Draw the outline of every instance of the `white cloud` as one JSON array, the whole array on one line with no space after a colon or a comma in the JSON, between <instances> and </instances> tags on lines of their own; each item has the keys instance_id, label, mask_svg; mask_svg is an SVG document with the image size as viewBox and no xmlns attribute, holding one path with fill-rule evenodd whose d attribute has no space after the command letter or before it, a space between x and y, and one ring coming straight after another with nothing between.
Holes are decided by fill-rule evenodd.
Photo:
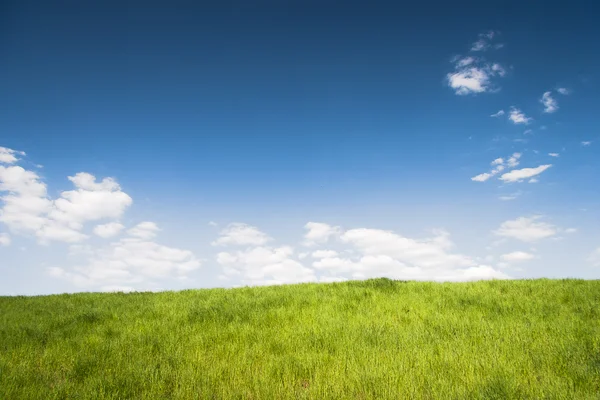
<instances>
[{"instance_id":1,"label":"white cloud","mask_svg":"<svg viewBox=\"0 0 600 400\"><path fill-rule=\"evenodd\" d=\"M255 227L242 223L232 223L220 232L220 237L211 244L214 246L239 245L239 246L250 245L256 246L263 245L272 240L269 236L259 230Z\"/></svg>"},{"instance_id":2,"label":"white cloud","mask_svg":"<svg viewBox=\"0 0 600 400\"><path fill-rule=\"evenodd\" d=\"M50 218L74 229L81 229L83 223L89 221L120 218L124 212L132 203L131 197L122 191L120 187L114 179L110 178L105 178L100 182L96 182L96 178L92 175L87 173L77 173L76 175L68 178L76 186L77 190L61 192L61 197L54 201L54 207L48 214Z\"/></svg>"},{"instance_id":3,"label":"white cloud","mask_svg":"<svg viewBox=\"0 0 600 400\"><path fill-rule=\"evenodd\" d=\"M9 246L11 243L11 237L6 233L0 233L0 246Z\"/></svg>"},{"instance_id":4,"label":"white cloud","mask_svg":"<svg viewBox=\"0 0 600 400\"><path fill-rule=\"evenodd\" d=\"M486 92L490 87L490 74L485 69L476 67L471 67L447 74L448 85L455 90L456 94L461 95Z\"/></svg>"},{"instance_id":5,"label":"white cloud","mask_svg":"<svg viewBox=\"0 0 600 400\"><path fill-rule=\"evenodd\" d=\"M161 281L167 278L180 278L199 268L201 264L191 251L164 246L149 240L143 231L153 232L159 229L153 222L144 222L128 232L129 236L102 248L95 250L86 249L81 255L88 255L86 262L69 269L54 267L48 268L48 273L53 276L65 279L82 288L121 287L126 284L131 285L147 284L148 281L157 280Z\"/></svg>"},{"instance_id":6,"label":"white cloud","mask_svg":"<svg viewBox=\"0 0 600 400\"><path fill-rule=\"evenodd\" d=\"M526 129L523 133L525 135L530 134L534 131L531 129Z\"/></svg>"},{"instance_id":7,"label":"white cloud","mask_svg":"<svg viewBox=\"0 0 600 400\"><path fill-rule=\"evenodd\" d=\"M532 178L527 182L530 183L538 183L539 181L540 180L536 178Z\"/></svg>"},{"instance_id":8,"label":"white cloud","mask_svg":"<svg viewBox=\"0 0 600 400\"><path fill-rule=\"evenodd\" d=\"M97 225L93 230L94 234L103 238L109 238L114 236L118 234L125 227L121 224L116 222L112 222L107 224Z\"/></svg>"},{"instance_id":9,"label":"white cloud","mask_svg":"<svg viewBox=\"0 0 600 400\"><path fill-rule=\"evenodd\" d=\"M25 153L24 152L16 151L12 149L0 146L0 163L8 164L12 164L18 161L18 159L15 155L25 155Z\"/></svg>"},{"instance_id":10,"label":"white cloud","mask_svg":"<svg viewBox=\"0 0 600 400\"><path fill-rule=\"evenodd\" d=\"M521 158L522 154L517 152L515 153L513 153L511 157L508 159L507 164L509 167L513 168L519 165L519 159Z\"/></svg>"},{"instance_id":11,"label":"white cloud","mask_svg":"<svg viewBox=\"0 0 600 400\"><path fill-rule=\"evenodd\" d=\"M545 171L553 165L549 164L547 165L542 165L535 168L525 168L518 170L514 170L509 172L502 175L499 179L505 182L517 182L540 174Z\"/></svg>"},{"instance_id":12,"label":"white cloud","mask_svg":"<svg viewBox=\"0 0 600 400\"><path fill-rule=\"evenodd\" d=\"M505 111L503 110L499 110L499 111L495 113L490 115L492 117L499 117L505 114Z\"/></svg>"},{"instance_id":13,"label":"white cloud","mask_svg":"<svg viewBox=\"0 0 600 400\"><path fill-rule=\"evenodd\" d=\"M586 146L586 147L591 145L593 143L590 141L582 141L581 144L582 146Z\"/></svg>"},{"instance_id":14,"label":"white cloud","mask_svg":"<svg viewBox=\"0 0 600 400\"><path fill-rule=\"evenodd\" d=\"M525 261L530 260L536 258L533 254L521 251L516 251L514 252L508 253L501 256L505 261L510 262L514 262Z\"/></svg>"},{"instance_id":15,"label":"white cloud","mask_svg":"<svg viewBox=\"0 0 600 400\"><path fill-rule=\"evenodd\" d=\"M488 172L480 174L471 178L472 181L480 182L484 182L494 176L503 171L508 167L513 167L519 164L518 160L522 155L519 153L514 153L508 160L505 166L505 160L502 158L498 158L494 160L490 163L494 168Z\"/></svg>"},{"instance_id":16,"label":"white cloud","mask_svg":"<svg viewBox=\"0 0 600 400\"><path fill-rule=\"evenodd\" d=\"M328 258L337 257L339 253L333 250L317 250L312 253L312 257L315 258Z\"/></svg>"},{"instance_id":17,"label":"white cloud","mask_svg":"<svg viewBox=\"0 0 600 400\"><path fill-rule=\"evenodd\" d=\"M1 198L4 204L0 211L0 222L4 223L11 231L27 234L35 235L41 243L47 243L52 240L68 242L76 242L84 240L89 237L81 232L86 222L104 219L118 218L132 202L131 198L121 190L118 184L111 178L107 178L96 184L94 176L86 173L81 173L69 178L76 186L76 190L62 192L59 198L55 200L48 198L46 185L36 173L16 165L7 167L0 166L0 192L6 192Z\"/></svg>"},{"instance_id":18,"label":"white cloud","mask_svg":"<svg viewBox=\"0 0 600 400\"><path fill-rule=\"evenodd\" d=\"M564 232L569 234L576 233L577 231L577 229L575 228L566 228Z\"/></svg>"},{"instance_id":19,"label":"white cloud","mask_svg":"<svg viewBox=\"0 0 600 400\"><path fill-rule=\"evenodd\" d=\"M462 95L498 91L492 81L494 78L506 76L506 71L503 66L497 63L487 61L482 57L462 56L456 56L450 61L454 63L454 71L446 75L447 84L453 89L457 95ZM472 51L480 51L490 49L490 42L497 33L491 31L479 35L479 39L472 47ZM503 112L498 115L502 115Z\"/></svg>"},{"instance_id":20,"label":"white cloud","mask_svg":"<svg viewBox=\"0 0 600 400\"><path fill-rule=\"evenodd\" d=\"M515 192L515 193L504 195L499 197L499 199L503 201L507 201L514 200L520 196L522 194L519 192Z\"/></svg>"},{"instance_id":21,"label":"white cloud","mask_svg":"<svg viewBox=\"0 0 600 400\"><path fill-rule=\"evenodd\" d=\"M305 233L304 238L305 239L304 244L307 246L314 246L314 245L327 242L331 237L339 235L340 231L340 228L336 226L332 226L324 223L310 222L305 225L305 229L309 231Z\"/></svg>"},{"instance_id":22,"label":"white cloud","mask_svg":"<svg viewBox=\"0 0 600 400\"><path fill-rule=\"evenodd\" d=\"M91 174L82 172L68 178L76 189L62 192L56 200L48 197L46 185L38 174L16 165L0 166L0 193L3 204L0 210L0 221L12 231L35 236L39 242L45 244L52 240L74 243L80 242L89 237L82 232L86 223L92 221L118 219L132 203L131 197L122 191L118 183L113 178L105 178L99 181ZM129 230L129 236L96 250L88 245L70 245L68 253L69 257L88 260L73 268L53 267L47 269L50 275L66 279L79 287L92 288L122 287L126 284L142 283L149 279L173 277L182 278L189 272L199 267L200 263L191 252L161 245L150 240L159 229L154 222L144 222ZM109 237L124 229L120 223L110 221L94 227L93 232L102 237ZM5 157L5 161L16 162ZM9 155L14 153L3 151Z\"/></svg>"},{"instance_id":23,"label":"white cloud","mask_svg":"<svg viewBox=\"0 0 600 400\"><path fill-rule=\"evenodd\" d=\"M566 88L558 88L557 91L559 93L562 95L566 95L570 94L570 91Z\"/></svg>"},{"instance_id":24,"label":"white cloud","mask_svg":"<svg viewBox=\"0 0 600 400\"><path fill-rule=\"evenodd\" d=\"M515 124L529 124L529 122L533 119L531 118L526 116L520 109L513 107L512 106L509 115L509 119Z\"/></svg>"},{"instance_id":25,"label":"white cloud","mask_svg":"<svg viewBox=\"0 0 600 400\"><path fill-rule=\"evenodd\" d=\"M544 106L544 113L552 113L558 110L558 104L556 100L551 96L551 91L546 91L548 92L543 93L542 97L540 101Z\"/></svg>"},{"instance_id":26,"label":"white cloud","mask_svg":"<svg viewBox=\"0 0 600 400\"><path fill-rule=\"evenodd\" d=\"M556 227L548 223L538 221L542 217L536 216L532 217L520 217L516 219L503 222L497 230L493 232L495 235L512 238L526 242L531 242L550 237L556 235L558 231Z\"/></svg>"},{"instance_id":27,"label":"white cloud","mask_svg":"<svg viewBox=\"0 0 600 400\"><path fill-rule=\"evenodd\" d=\"M561 155L558 153L548 153L549 156L554 157L558 157Z\"/></svg>"},{"instance_id":28,"label":"white cloud","mask_svg":"<svg viewBox=\"0 0 600 400\"><path fill-rule=\"evenodd\" d=\"M299 262L292 258L293 250L290 246L284 246L275 248L262 246L260 246L231 253L222 252L217 255L217 261L222 267L226 277L239 276L244 284L253 285L268 285L293 283L315 281L317 280L313 270L304 266Z\"/></svg>"},{"instance_id":29,"label":"white cloud","mask_svg":"<svg viewBox=\"0 0 600 400\"><path fill-rule=\"evenodd\" d=\"M481 182L487 181L487 180L493 176L491 173L483 173L481 174L480 174L471 178L472 181Z\"/></svg>"},{"instance_id":30,"label":"white cloud","mask_svg":"<svg viewBox=\"0 0 600 400\"><path fill-rule=\"evenodd\" d=\"M128 235L138 238L148 240L154 238L160 230L154 222L146 221L138 224L132 228L128 230Z\"/></svg>"},{"instance_id":31,"label":"white cloud","mask_svg":"<svg viewBox=\"0 0 600 400\"><path fill-rule=\"evenodd\" d=\"M19 166L10 166L8 167L0 166L0 192L8 192L2 198L4 205L0 211L0 221L7 225L10 229L18 231L30 231L34 232L40 229L46 221L45 215L51 208L52 204L50 200L46 198L46 185L40 181L39 177L36 173L26 170Z\"/></svg>"},{"instance_id":32,"label":"white cloud","mask_svg":"<svg viewBox=\"0 0 600 400\"><path fill-rule=\"evenodd\" d=\"M318 270L328 270L337 274L348 273L354 278L360 279L379 276L384 276L396 279L460 280L499 278L507 276L487 266L479 265L471 258L458 254L451 253L447 250L453 247L453 243L449 240L449 234L444 231L436 231L434 237L420 240L404 237L393 232L375 229L360 228L348 230L341 235L342 242L351 245L359 253L359 258L354 260L335 257L322 259L313 264Z\"/></svg>"},{"instance_id":33,"label":"white cloud","mask_svg":"<svg viewBox=\"0 0 600 400\"><path fill-rule=\"evenodd\" d=\"M294 257L293 247L287 246L274 247L262 246L251 247L242 251L217 253L216 261L222 267L224 279L237 277L245 284L257 285L302 282L322 282L341 281L347 279L364 279L372 277L388 277L398 279L443 280L462 280L500 278L506 278L506 275L488 266L480 265L472 258L450 252L454 244L450 241L448 233L442 230L434 230L432 237L418 240L407 238L389 231L361 228L344 231L339 227L333 227L327 224L313 222L306 225L308 230L322 234L310 236L321 244L333 235L338 236L339 244L349 246L341 252L324 249L318 249L312 253L313 261L311 266L304 265Z\"/></svg>"},{"instance_id":34,"label":"white cloud","mask_svg":"<svg viewBox=\"0 0 600 400\"><path fill-rule=\"evenodd\" d=\"M208 224L209 226L213 227L217 227L218 225L217 223L213 221L209 221Z\"/></svg>"}]
</instances>

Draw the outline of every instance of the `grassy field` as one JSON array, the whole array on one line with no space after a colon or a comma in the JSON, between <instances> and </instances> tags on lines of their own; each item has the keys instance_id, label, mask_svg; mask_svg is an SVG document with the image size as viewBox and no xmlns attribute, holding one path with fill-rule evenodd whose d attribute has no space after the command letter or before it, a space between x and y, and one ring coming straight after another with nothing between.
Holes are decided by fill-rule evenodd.
<instances>
[{"instance_id":1,"label":"grassy field","mask_svg":"<svg viewBox=\"0 0 600 400\"><path fill-rule=\"evenodd\" d=\"M83 294L28 297L0 297L0 399L292 399L600 399L600 281L568 280L533 280L456 283L403 282L379 279L338 283L152 293Z\"/></svg>"}]
</instances>

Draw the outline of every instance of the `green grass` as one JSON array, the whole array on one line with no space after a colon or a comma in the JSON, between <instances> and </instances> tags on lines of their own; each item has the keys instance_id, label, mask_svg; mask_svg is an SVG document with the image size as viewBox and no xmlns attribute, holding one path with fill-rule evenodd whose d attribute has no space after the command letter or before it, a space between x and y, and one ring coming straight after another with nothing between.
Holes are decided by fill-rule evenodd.
<instances>
[{"instance_id":1,"label":"green grass","mask_svg":"<svg viewBox=\"0 0 600 400\"><path fill-rule=\"evenodd\" d=\"M92 293L30 297L0 297L0 399L292 399L600 399L600 281L570 280L531 280L458 283L402 282L379 279L329 284L312 284L232 289L194 290L156 293L104 294Z\"/></svg>"}]
</instances>

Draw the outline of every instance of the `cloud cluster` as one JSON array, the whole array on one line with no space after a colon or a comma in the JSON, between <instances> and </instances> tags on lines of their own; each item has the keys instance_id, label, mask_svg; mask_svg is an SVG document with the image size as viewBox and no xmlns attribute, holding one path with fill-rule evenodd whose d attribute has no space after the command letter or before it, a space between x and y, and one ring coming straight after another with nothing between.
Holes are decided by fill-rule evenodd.
<instances>
[{"instance_id":1,"label":"cloud cluster","mask_svg":"<svg viewBox=\"0 0 600 400\"><path fill-rule=\"evenodd\" d=\"M217 262L221 265L224 274L226 278L239 277L244 284L253 285L263 285L308 282L312 282L317 280L313 270L304 266L297 260L293 258L294 252L293 248L289 246L272 247L266 246L257 246L230 252L221 252L217 254Z\"/></svg>"},{"instance_id":2,"label":"cloud cluster","mask_svg":"<svg viewBox=\"0 0 600 400\"><path fill-rule=\"evenodd\" d=\"M82 231L87 222L118 219L132 203L131 197L123 191L113 178L105 178L98 183L92 174L82 172L68 178L74 186L74 190L64 191L54 200L49 198L46 185L37 173L17 165L0 166L0 193L3 204L0 210L0 222L4 223L12 232L36 236L41 243L47 243L51 241L59 241L71 243L80 242L88 238ZM11 158L19 152L3 148L3 154L9 154L3 158L11 163L17 162Z\"/></svg>"},{"instance_id":3,"label":"cloud cluster","mask_svg":"<svg viewBox=\"0 0 600 400\"><path fill-rule=\"evenodd\" d=\"M471 178L472 181L479 182L485 182L494 176L499 174L508 168L516 168L520 163L521 153L513 153L508 159L498 158L491 162L492 169L488 172L482 173ZM545 165L541 165L535 168L525 168L517 170L513 170L503 173L498 179L506 183L521 182L528 179L531 184L537 182L537 178L533 178L542 173L552 166L550 163ZM509 200L514 198L505 198L502 200Z\"/></svg>"},{"instance_id":4,"label":"cloud cluster","mask_svg":"<svg viewBox=\"0 0 600 400\"><path fill-rule=\"evenodd\" d=\"M153 280L162 280L166 278L185 278L187 274L199 268L201 264L191 251L161 245L151 240L158 230L156 224L149 222L143 222L128 231L128 235L113 243L98 249L84 248L79 247L74 249L73 253L85 255L86 261L70 269L58 267L51 267L47 269L51 276L67 279L72 283L81 288L98 288L105 290L126 285L146 285Z\"/></svg>"},{"instance_id":5,"label":"cloud cluster","mask_svg":"<svg viewBox=\"0 0 600 400\"><path fill-rule=\"evenodd\" d=\"M481 56L458 56L453 58L454 70L446 75L447 84L454 90L457 95L464 95L495 91L499 88L493 83L495 79L506 75L506 71L504 67L498 63L494 62L489 62ZM497 32L490 31L479 35L479 40L472 45L471 52L481 52L493 48L499 48L498 45L492 47L491 42L497 35Z\"/></svg>"},{"instance_id":6,"label":"cloud cluster","mask_svg":"<svg viewBox=\"0 0 600 400\"><path fill-rule=\"evenodd\" d=\"M190 251L164 246L152 241L159 230L154 222L142 222L127 231L127 236L114 243L98 248L80 244L91 236L84 231L89 222L105 221L93 228L92 232L100 238L106 239L120 234L126 228L118 221L133 201L129 195L122 191L120 185L113 178L105 178L99 181L93 175L83 172L67 177L75 189L61 192L57 199L51 199L47 193L47 185L37 173L13 164L19 161L16 156L24 153L1 147L0 152L0 168L0 191L2 203L0 210L0 221L11 231L22 235L36 237L41 244L48 244L53 241L72 243L69 254L74 257L84 257L86 261L72 268L52 267L48 269L50 275L66 279L81 288L94 289L131 287L123 284L146 284L148 280L169 277L185 277L187 273L200 267L200 262ZM2 233L0 237L0 244L9 245L11 240L8 234Z\"/></svg>"},{"instance_id":7,"label":"cloud cluster","mask_svg":"<svg viewBox=\"0 0 600 400\"><path fill-rule=\"evenodd\" d=\"M488 172L480 174L471 178L472 181L479 182L484 182L503 171L507 168L512 168L518 165L520 159L522 155L521 153L513 153L506 161L502 158L497 158L491 162L492 169Z\"/></svg>"},{"instance_id":8,"label":"cloud cluster","mask_svg":"<svg viewBox=\"0 0 600 400\"><path fill-rule=\"evenodd\" d=\"M502 278L508 277L491 267L479 264L472 258L450 252L453 246L446 231L435 231L433 237L424 239L414 239L405 237L393 232L375 229L361 228L347 230L324 223L309 222L305 227L304 244L308 243L312 246L328 244L342 247L343 251L328 249L319 249L312 252L312 263L308 266L299 261L305 257L294 257L294 249L290 246L250 246L245 249L218 253L217 261L223 269L224 278L239 277L243 283L252 285L316 281L325 282L376 277L387 277L395 279L440 280L460 280Z\"/></svg>"}]
</instances>

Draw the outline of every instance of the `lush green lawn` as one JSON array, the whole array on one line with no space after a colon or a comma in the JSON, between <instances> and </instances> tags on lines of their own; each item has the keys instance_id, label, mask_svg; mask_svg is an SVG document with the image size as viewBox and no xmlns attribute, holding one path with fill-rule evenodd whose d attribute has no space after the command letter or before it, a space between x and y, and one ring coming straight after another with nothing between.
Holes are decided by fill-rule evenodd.
<instances>
[{"instance_id":1,"label":"lush green lawn","mask_svg":"<svg viewBox=\"0 0 600 400\"><path fill-rule=\"evenodd\" d=\"M0 399L93 398L134 399L274 399L300 398L323 399L600 399L600 281L568 280L535 280L458 283L399 282L381 279L359 282L153 293L80 294L32 297L0 297Z\"/></svg>"}]
</instances>

